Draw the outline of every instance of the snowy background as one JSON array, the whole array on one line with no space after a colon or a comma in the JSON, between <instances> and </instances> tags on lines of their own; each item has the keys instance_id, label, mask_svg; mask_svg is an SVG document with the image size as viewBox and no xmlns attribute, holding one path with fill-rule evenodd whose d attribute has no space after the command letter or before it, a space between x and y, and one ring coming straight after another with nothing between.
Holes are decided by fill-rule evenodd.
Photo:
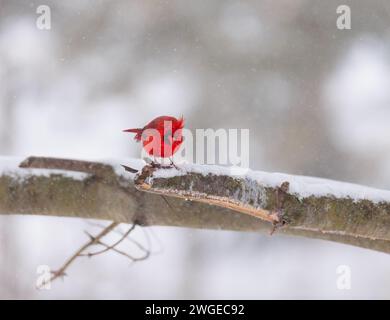
<instances>
[{"instance_id":1,"label":"snowy background","mask_svg":"<svg viewBox=\"0 0 390 320\"><path fill-rule=\"evenodd\" d=\"M140 126L158 114L185 115L187 128L250 128L250 167L254 169L315 176L353 182L390 190L390 2L386 0L322 1L318 0L238 1L207 0L195 1L95 1L91 0L47 1L0 0L0 155L24 156L40 155L82 158L115 158L138 157L141 148L120 131L124 128ZM137 231L135 237L141 242L151 238L154 253L149 260L132 265L124 258L111 253L91 259L80 259L72 266L66 279L53 284L51 290L38 291L35 287L38 266L44 264L56 268L86 240L83 230L97 231L89 221L59 218L0 216L0 298L344 298L390 298L390 255L318 240L220 231L204 231L173 228L149 228ZM352 12L352 30L338 30L336 9L341 3L350 5ZM52 11L52 30L38 30L36 8L42 4L49 5ZM351 267L351 290L338 290L336 269L340 264Z\"/></svg>"}]
</instances>

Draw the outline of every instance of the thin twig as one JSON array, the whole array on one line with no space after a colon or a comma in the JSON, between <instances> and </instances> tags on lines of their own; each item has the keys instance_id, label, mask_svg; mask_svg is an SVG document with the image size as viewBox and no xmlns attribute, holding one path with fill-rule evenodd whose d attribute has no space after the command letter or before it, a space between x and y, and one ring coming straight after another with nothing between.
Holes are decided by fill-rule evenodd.
<instances>
[{"instance_id":1,"label":"thin twig","mask_svg":"<svg viewBox=\"0 0 390 320\"><path fill-rule=\"evenodd\" d=\"M108 250L112 250L115 252L128 258L133 262L136 262L141 261L146 259L150 256L151 252L150 251L146 251L144 256L140 257L134 257L127 253L123 251L116 248L113 248L110 246L101 241L99 241L99 244L107 248L111 248Z\"/></svg>"},{"instance_id":2,"label":"thin twig","mask_svg":"<svg viewBox=\"0 0 390 320\"><path fill-rule=\"evenodd\" d=\"M120 239L113 244L108 246L104 249L99 251L87 253L85 254L80 254L80 256L86 256L90 257L104 253L110 250L115 248L118 245L135 229L136 225L137 224L133 224L122 236ZM101 244L100 242L97 243Z\"/></svg>"},{"instance_id":3,"label":"thin twig","mask_svg":"<svg viewBox=\"0 0 390 320\"><path fill-rule=\"evenodd\" d=\"M136 246L137 246L137 248L144 252L149 252L151 247L150 240L149 242L147 238L148 245L148 248L147 248L140 243L134 239L130 237L126 237L126 240L130 242ZM115 230L115 232L123 236L125 233L119 230ZM142 230L144 232L145 236L146 239L147 237L147 235L146 231L143 227Z\"/></svg>"},{"instance_id":4,"label":"thin twig","mask_svg":"<svg viewBox=\"0 0 390 320\"><path fill-rule=\"evenodd\" d=\"M82 254L82 252L92 245L99 243L101 238L102 238L120 224L117 222L113 222L104 229L96 236L90 236L90 240L81 247L65 262L61 268L56 271L53 271L51 276L49 280L45 281L40 285L43 286L57 279L57 278L65 276L66 274L65 272L70 265Z\"/></svg>"},{"instance_id":5,"label":"thin twig","mask_svg":"<svg viewBox=\"0 0 390 320\"><path fill-rule=\"evenodd\" d=\"M151 249L151 241L148 233L147 233L145 228L142 228L143 233L144 233L147 244L147 248L139 242L134 239L130 237L126 237L125 239L133 244L138 247L141 251L146 252L150 252L150 254L155 253L160 253L160 251L155 251L154 253ZM88 221L89 225L103 229L105 227L99 223ZM122 236L126 233L116 229L112 231ZM156 238L160 245L161 247L161 242L160 240Z\"/></svg>"}]
</instances>

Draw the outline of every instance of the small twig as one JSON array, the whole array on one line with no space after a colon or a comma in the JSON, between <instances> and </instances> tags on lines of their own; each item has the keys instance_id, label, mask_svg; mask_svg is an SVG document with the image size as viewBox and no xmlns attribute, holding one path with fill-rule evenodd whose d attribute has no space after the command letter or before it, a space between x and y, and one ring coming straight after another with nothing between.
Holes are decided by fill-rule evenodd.
<instances>
[{"instance_id":1,"label":"small twig","mask_svg":"<svg viewBox=\"0 0 390 320\"><path fill-rule=\"evenodd\" d=\"M140 229L143 231L147 244L147 248L139 242L134 239L130 237L126 237L126 240L137 246L140 250L144 252L148 252L151 254L157 254L163 252L163 247L161 243L161 241L152 231L152 229L149 229L150 232L155 239L159 244L160 248L158 251L152 251L151 249L152 245L151 240L149 234L145 228ZM100 228L104 228L104 226L98 223L94 222L88 221L88 224L92 226ZM116 229L112 231L119 234L122 236L124 235L124 232Z\"/></svg>"},{"instance_id":2,"label":"small twig","mask_svg":"<svg viewBox=\"0 0 390 320\"><path fill-rule=\"evenodd\" d=\"M141 250L147 252L145 251L150 251L147 249L142 245L138 242L132 238L131 237L127 237L126 240L134 244ZM98 223L94 222L87 221L89 225L103 229L104 227L104 226ZM122 236L125 234L121 231L116 229L112 231ZM144 228L141 229L145 232ZM150 242L149 240L148 242Z\"/></svg>"},{"instance_id":3,"label":"small twig","mask_svg":"<svg viewBox=\"0 0 390 320\"><path fill-rule=\"evenodd\" d=\"M105 227L98 224L94 224L104 229L97 235L95 236L85 231L90 240L81 247L65 262L61 268L56 271L52 271L52 276L48 280L43 282L40 286L42 287L51 282L61 277L66 276L66 271L71 264L79 257L90 257L107 252L111 250L130 259L133 262L141 261L146 259L150 256L151 252L133 239L130 239L144 252L144 256L140 257L134 257L127 253L123 251L116 248L124 239L128 239L129 234L135 229L136 225L135 222L125 233L121 233L121 238L111 245L106 244L102 240L102 238L112 231L115 231L115 228L121 223L112 222L109 226ZM88 253L83 253L87 249L94 245L100 245L104 247L104 249L99 251Z\"/></svg>"},{"instance_id":4,"label":"small twig","mask_svg":"<svg viewBox=\"0 0 390 320\"><path fill-rule=\"evenodd\" d=\"M107 250L112 250L117 253L126 257L132 261L132 262L136 262L141 261L146 259L150 256L151 252L149 251L145 251L145 255L141 257L134 257L127 253L123 251L116 248L114 248L108 245L101 241L99 241L99 244L107 248L110 248Z\"/></svg>"},{"instance_id":5,"label":"small twig","mask_svg":"<svg viewBox=\"0 0 390 320\"><path fill-rule=\"evenodd\" d=\"M126 237L126 240L130 242L136 246L142 251L144 252L148 252L152 253L150 249L151 247L150 241L145 229L143 227L142 229L145 235L146 240L148 244L149 249L146 248L140 243L134 239L130 237ZM122 231L116 230L115 231L115 232L123 236L124 234Z\"/></svg>"},{"instance_id":6,"label":"small twig","mask_svg":"<svg viewBox=\"0 0 390 320\"><path fill-rule=\"evenodd\" d=\"M125 165L121 165L125 170L131 173L136 173L140 170L135 169Z\"/></svg>"},{"instance_id":7,"label":"small twig","mask_svg":"<svg viewBox=\"0 0 390 320\"><path fill-rule=\"evenodd\" d=\"M122 236L120 239L113 244L108 246L104 249L99 251L87 253L85 254L80 254L80 256L86 256L90 257L104 253L110 250L115 248L118 245L135 229L136 225L137 224L133 224ZM101 244L100 240L98 243Z\"/></svg>"},{"instance_id":8,"label":"small twig","mask_svg":"<svg viewBox=\"0 0 390 320\"><path fill-rule=\"evenodd\" d=\"M53 271L50 279L42 283L41 286L43 286L57 279L57 278L65 276L66 274L65 272L70 265L80 256L81 256L82 252L92 245L98 244L101 238L102 238L120 224L117 222L112 222L111 224L101 231L96 237L90 236L90 240L81 247L65 262L61 268L56 271Z\"/></svg>"}]
</instances>

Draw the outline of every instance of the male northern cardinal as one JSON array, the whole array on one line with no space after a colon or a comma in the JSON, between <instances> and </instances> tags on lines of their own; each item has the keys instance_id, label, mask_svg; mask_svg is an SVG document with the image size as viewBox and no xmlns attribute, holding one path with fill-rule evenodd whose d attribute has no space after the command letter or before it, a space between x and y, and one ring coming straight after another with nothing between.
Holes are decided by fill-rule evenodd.
<instances>
[{"instance_id":1,"label":"male northern cardinal","mask_svg":"<svg viewBox=\"0 0 390 320\"><path fill-rule=\"evenodd\" d=\"M183 140L182 130L184 126L184 121L183 116L179 119L169 116L159 116L142 128L128 129L122 131L126 132L135 133L134 139L138 142L142 141L143 147L148 154L155 157L166 158L170 157L177 152Z\"/></svg>"}]
</instances>

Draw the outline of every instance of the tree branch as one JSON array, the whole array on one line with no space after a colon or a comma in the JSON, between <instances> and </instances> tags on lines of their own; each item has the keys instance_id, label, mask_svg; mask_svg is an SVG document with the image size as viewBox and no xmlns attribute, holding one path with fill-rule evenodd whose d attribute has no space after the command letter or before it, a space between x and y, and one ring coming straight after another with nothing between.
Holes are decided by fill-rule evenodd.
<instances>
[{"instance_id":1,"label":"tree branch","mask_svg":"<svg viewBox=\"0 0 390 320\"><path fill-rule=\"evenodd\" d=\"M227 168L223 170L215 166L182 166L179 171L175 169L161 169L145 166L140 174L136 175L126 172L119 164L115 165L93 162L33 157L21 162L21 169L16 163L8 166L7 170L0 170L0 214L30 214L87 218L111 220L120 223L134 223L144 225L153 225L263 232L269 232L274 224L284 220L287 224L278 233L330 240L390 253L390 193L384 191L324 180L283 175L276 175L254 172L248 175L232 175ZM280 189L283 182L290 182L290 188L281 199ZM170 198L169 202L175 211L169 207L160 195ZM82 178L71 173L75 171L86 173ZM344 191L352 189L351 194ZM302 192L302 186L307 188Z\"/></svg>"}]
</instances>

